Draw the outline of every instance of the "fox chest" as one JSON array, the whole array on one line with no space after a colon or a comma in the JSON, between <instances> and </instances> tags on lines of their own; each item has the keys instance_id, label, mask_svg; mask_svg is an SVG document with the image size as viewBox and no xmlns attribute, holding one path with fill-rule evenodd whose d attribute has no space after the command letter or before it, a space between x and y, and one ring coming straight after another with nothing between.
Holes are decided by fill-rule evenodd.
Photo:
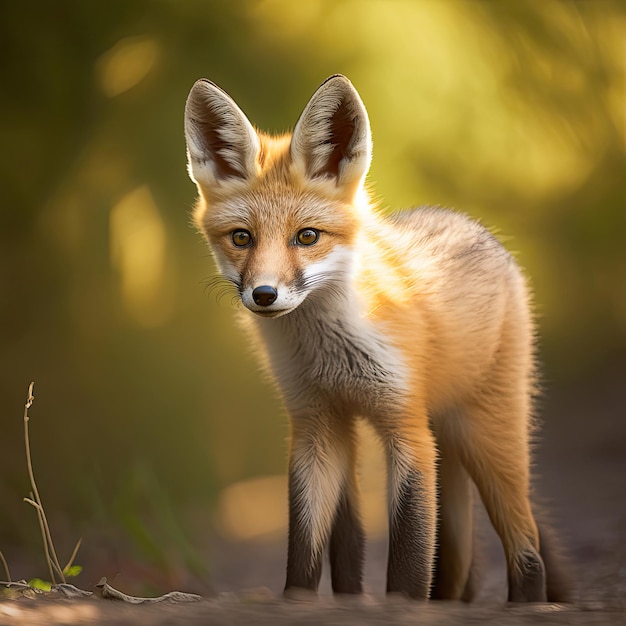
<instances>
[{"instance_id":1,"label":"fox chest","mask_svg":"<svg viewBox=\"0 0 626 626\"><path fill-rule=\"evenodd\" d=\"M372 328L352 325L342 320L314 320L293 333L287 332L275 338L276 343L273 348L268 346L270 357L275 353L272 364L281 389L288 401L290 397L313 402L324 400L334 405L349 406L362 413L377 412L401 393L404 386L403 365L400 355Z\"/></svg>"}]
</instances>

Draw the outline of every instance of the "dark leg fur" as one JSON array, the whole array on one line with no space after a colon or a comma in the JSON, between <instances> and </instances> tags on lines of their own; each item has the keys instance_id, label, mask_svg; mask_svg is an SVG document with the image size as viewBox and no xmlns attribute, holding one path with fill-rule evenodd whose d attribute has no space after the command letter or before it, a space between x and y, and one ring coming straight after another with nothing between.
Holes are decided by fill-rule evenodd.
<instances>
[{"instance_id":1,"label":"dark leg fur","mask_svg":"<svg viewBox=\"0 0 626 626\"><path fill-rule=\"evenodd\" d=\"M322 559L321 551L316 554L313 547L310 529L305 526L300 518L296 498L300 488L292 472L290 472L289 483L289 526L287 572L285 591L294 588L307 589L313 591L317 591L321 575Z\"/></svg>"},{"instance_id":2,"label":"dark leg fur","mask_svg":"<svg viewBox=\"0 0 626 626\"><path fill-rule=\"evenodd\" d=\"M332 588L335 593L357 594L362 592L362 577L365 543L365 537L360 518L355 508L351 503L348 492L344 489L333 525L330 541L330 557Z\"/></svg>"},{"instance_id":3,"label":"dark leg fur","mask_svg":"<svg viewBox=\"0 0 626 626\"><path fill-rule=\"evenodd\" d=\"M539 553L533 550L527 551L522 555L518 572L509 572L509 600L514 602L523 601L542 601L561 603L571 603L573 599L573 586L571 577L568 571L568 563L553 529L545 520L546 516L545 510L541 507L534 506L539 536Z\"/></svg>"},{"instance_id":4,"label":"dark leg fur","mask_svg":"<svg viewBox=\"0 0 626 626\"><path fill-rule=\"evenodd\" d=\"M428 502L420 473L414 470L403 477L395 495L396 506L390 517L389 556L387 578L387 591L403 593L413 598L424 600L429 596L432 576L434 528L430 528L432 516L426 508Z\"/></svg>"},{"instance_id":5,"label":"dark leg fur","mask_svg":"<svg viewBox=\"0 0 626 626\"><path fill-rule=\"evenodd\" d=\"M515 563L508 566L508 584L509 588L508 599L511 602L544 602L547 600L546 593L546 575L543 561L538 553L533 548L528 548L518 556Z\"/></svg>"}]
</instances>

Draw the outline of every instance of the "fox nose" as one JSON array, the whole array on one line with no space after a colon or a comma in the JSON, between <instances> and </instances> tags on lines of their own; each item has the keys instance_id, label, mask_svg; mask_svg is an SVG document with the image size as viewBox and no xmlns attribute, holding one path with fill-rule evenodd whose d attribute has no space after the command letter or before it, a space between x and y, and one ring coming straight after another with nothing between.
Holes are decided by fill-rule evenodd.
<instances>
[{"instance_id":1,"label":"fox nose","mask_svg":"<svg viewBox=\"0 0 626 626\"><path fill-rule=\"evenodd\" d=\"M260 306L269 306L276 300L278 295L277 291L274 287L270 286L264 285L255 288L252 292L252 296L255 303Z\"/></svg>"}]
</instances>

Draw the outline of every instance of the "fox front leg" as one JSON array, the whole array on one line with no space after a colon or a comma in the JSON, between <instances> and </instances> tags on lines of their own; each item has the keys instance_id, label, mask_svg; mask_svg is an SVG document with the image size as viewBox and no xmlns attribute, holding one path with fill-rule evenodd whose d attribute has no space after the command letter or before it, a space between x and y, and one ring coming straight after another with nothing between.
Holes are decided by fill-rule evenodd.
<instances>
[{"instance_id":1,"label":"fox front leg","mask_svg":"<svg viewBox=\"0 0 626 626\"><path fill-rule=\"evenodd\" d=\"M348 488L350 461L351 440L341 428L339 422L329 421L327 417L307 415L292 419L292 432L289 468L289 529L287 571L285 591L295 588L316 591L319 584L323 554L333 527L340 517L344 524L353 513L345 499L350 492ZM335 550L335 555L340 555L344 549ZM335 528L333 536L342 530Z\"/></svg>"},{"instance_id":2,"label":"fox front leg","mask_svg":"<svg viewBox=\"0 0 626 626\"><path fill-rule=\"evenodd\" d=\"M392 441L387 445L389 493L389 549L387 579L387 593L397 592L419 600L428 600L432 583L436 538L436 491L434 443L430 433L426 433L418 449L402 441Z\"/></svg>"},{"instance_id":3,"label":"fox front leg","mask_svg":"<svg viewBox=\"0 0 626 626\"><path fill-rule=\"evenodd\" d=\"M319 528L320 520L317 521L318 529L313 528L313 520L307 519L307 509L311 504L306 502L305 488L306 479L290 463L289 476L289 526L287 568L285 592L295 588L317 591L321 575L322 555L322 548L318 546L320 532L325 530Z\"/></svg>"}]
</instances>

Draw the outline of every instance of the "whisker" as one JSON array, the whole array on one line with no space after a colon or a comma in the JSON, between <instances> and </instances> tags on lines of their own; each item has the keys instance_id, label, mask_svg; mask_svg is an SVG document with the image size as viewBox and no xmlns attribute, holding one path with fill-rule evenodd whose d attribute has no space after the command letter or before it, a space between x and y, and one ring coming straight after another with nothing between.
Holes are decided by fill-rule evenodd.
<instances>
[{"instance_id":1,"label":"whisker","mask_svg":"<svg viewBox=\"0 0 626 626\"><path fill-rule=\"evenodd\" d=\"M236 300L239 296L239 285L235 282L221 275L214 275L203 280L205 293L209 296L215 294L217 304L219 304L223 297L230 295Z\"/></svg>"},{"instance_id":2,"label":"whisker","mask_svg":"<svg viewBox=\"0 0 626 626\"><path fill-rule=\"evenodd\" d=\"M345 272L340 270L335 270L311 276L303 281L301 289L314 292L321 286L324 296L336 299L340 299L345 296L346 292L345 286L346 280Z\"/></svg>"},{"instance_id":3,"label":"whisker","mask_svg":"<svg viewBox=\"0 0 626 626\"><path fill-rule=\"evenodd\" d=\"M342 287L345 281L345 273L338 270L315 275L308 278L303 281L303 287L308 288L313 288L322 284L331 289L335 288Z\"/></svg>"}]
</instances>

